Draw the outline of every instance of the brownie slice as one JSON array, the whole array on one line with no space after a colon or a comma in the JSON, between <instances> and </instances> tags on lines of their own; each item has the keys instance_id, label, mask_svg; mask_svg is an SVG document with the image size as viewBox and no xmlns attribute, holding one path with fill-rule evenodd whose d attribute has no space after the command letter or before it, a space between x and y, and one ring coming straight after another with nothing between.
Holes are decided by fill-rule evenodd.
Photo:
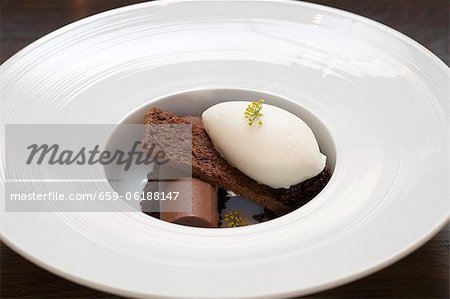
<instances>
[{"instance_id":1,"label":"brownie slice","mask_svg":"<svg viewBox=\"0 0 450 299\"><path fill-rule=\"evenodd\" d=\"M192 144L181 135L174 134L172 129L165 134L164 127L158 128L158 132L152 132L152 126L145 126L143 142L149 144L155 143L163 150L169 147L177 147L181 148L179 155L173 154L175 151L169 150L164 152L169 153L167 157L170 161L171 165L183 168L192 165L192 176L217 186L234 192L246 198L259 203L279 216L287 213L291 211L292 207L278 200L280 191L258 183L230 165L215 149L211 140L199 119L194 117L179 117L155 107L147 111L145 115L144 123L150 125L186 124L192 126ZM192 145L192 161L189 161L186 156L182 154L184 149L188 148Z\"/></svg>"}]
</instances>

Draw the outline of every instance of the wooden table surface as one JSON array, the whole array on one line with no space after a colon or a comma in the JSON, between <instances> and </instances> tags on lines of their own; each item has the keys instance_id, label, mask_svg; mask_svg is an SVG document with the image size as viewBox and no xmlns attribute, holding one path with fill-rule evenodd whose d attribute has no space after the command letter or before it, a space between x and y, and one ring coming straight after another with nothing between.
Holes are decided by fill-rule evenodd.
<instances>
[{"instance_id":1,"label":"wooden table surface","mask_svg":"<svg viewBox=\"0 0 450 299\"><path fill-rule=\"evenodd\" d=\"M449 269L450 225L447 225L441 232L420 249L395 264L368 277L341 287L308 297L309 298L449 298ZM130 4L145 1L121 0L1 0L1 18L0 61L4 61L32 41L64 25L92 14ZM390 26L408 35L428 48L449 65L450 61L449 48L449 0L310 0L314 2L336 7L368 17ZM38 267L26 260L0 242L1 257L0 298L120 298L81 286L54 275Z\"/></svg>"}]
</instances>

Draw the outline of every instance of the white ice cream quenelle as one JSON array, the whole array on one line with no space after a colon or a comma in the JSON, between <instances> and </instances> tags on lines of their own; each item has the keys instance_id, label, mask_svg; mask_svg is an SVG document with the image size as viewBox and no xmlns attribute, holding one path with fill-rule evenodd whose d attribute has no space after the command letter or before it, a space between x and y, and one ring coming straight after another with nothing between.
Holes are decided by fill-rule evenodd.
<instances>
[{"instance_id":1,"label":"white ice cream quenelle","mask_svg":"<svg viewBox=\"0 0 450 299\"><path fill-rule=\"evenodd\" d=\"M252 102L240 101L231 101L217 104L203 112L202 119L206 130L212 140L217 151L232 165L251 178L258 182L274 188L288 188L320 173L325 168L326 157L321 153L316 139L312 131L306 123L298 117L287 111L271 105L262 104L261 116L262 126L256 121L250 127L244 115L247 107Z\"/></svg>"}]
</instances>

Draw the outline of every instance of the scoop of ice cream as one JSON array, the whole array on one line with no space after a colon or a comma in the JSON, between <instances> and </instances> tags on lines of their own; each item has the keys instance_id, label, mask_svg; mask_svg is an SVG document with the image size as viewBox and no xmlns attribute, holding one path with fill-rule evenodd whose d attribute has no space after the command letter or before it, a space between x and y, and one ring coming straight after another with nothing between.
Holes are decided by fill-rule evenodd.
<instances>
[{"instance_id":1,"label":"scoop of ice cream","mask_svg":"<svg viewBox=\"0 0 450 299\"><path fill-rule=\"evenodd\" d=\"M258 182L274 188L287 188L319 174L325 167L326 157L321 153L316 139L312 131L306 123L298 117L283 109L267 104L262 104L262 124L255 122L250 126L244 115L249 102L243 101L231 101L217 104L204 111L202 115L202 121L217 151L232 165L251 178Z\"/></svg>"}]
</instances>

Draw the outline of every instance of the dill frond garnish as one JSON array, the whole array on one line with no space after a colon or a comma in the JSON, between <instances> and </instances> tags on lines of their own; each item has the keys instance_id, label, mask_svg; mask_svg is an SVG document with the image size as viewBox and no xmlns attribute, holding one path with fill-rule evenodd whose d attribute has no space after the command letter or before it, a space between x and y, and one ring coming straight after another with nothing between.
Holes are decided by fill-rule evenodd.
<instances>
[{"instance_id":1,"label":"dill frond garnish","mask_svg":"<svg viewBox=\"0 0 450 299\"><path fill-rule=\"evenodd\" d=\"M224 216L224 220L227 227L236 227L245 226L248 224L246 219L243 216L241 212L237 211L228 211Z\"/></svg>"},{"instance_id":2,"label":"dill frond garnish","mask_svg":"<svg viewBox=\"0 0 450 299\"><path fill-rule=\"evenodd\" d=\"M255 121L257 121L259 125L262 125L261 117L264 115L261 113L262 107L263 109L262 105L264 102L264 98L260 100L249 104L245 112L244 113L246 119L247 119L249 126L252 126Z\"/></svg>"}]
</instances>

